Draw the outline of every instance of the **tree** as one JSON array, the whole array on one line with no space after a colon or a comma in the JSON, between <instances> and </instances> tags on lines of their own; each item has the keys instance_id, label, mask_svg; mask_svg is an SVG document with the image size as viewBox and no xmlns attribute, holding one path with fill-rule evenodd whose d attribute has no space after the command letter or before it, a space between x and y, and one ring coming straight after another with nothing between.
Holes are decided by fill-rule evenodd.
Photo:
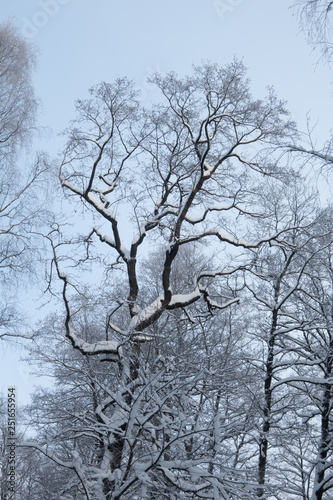
<instances>
[{"instance_id":1,"label":"tree","mask_svg":"<svg viewBox=\"0 0 333 500\"><path fill-rule=\"evenodd\" d=\"M330 206L320 214L317 224L321 230L321 235L317 235L317 243L319 250L307 270L305 286L299 292L304 316L310 320L312 327L303 330L303 335L297 339L297 362L293 367L298 376L288 381L308 398L307 408L300 411L303 420L311 431L309 436L313 451L312 456L308 456L309 468L309 484L308 489L313 491L310 496L311 500L322 500L330 497L333 487L331 468L332 462L333 389L332 380L333 361L332 306L332 211Z\"/></svg>"},{"instance_id":2,"label":"tree","mask_svg":"<svg viewBox=\"0 0 333 500\"><path fill-rule=\"evenodd\" d=\"M282 491L289 497L307 500L329 499L332 486L332 477L329 471L331 466L332 394L331 372L332 368L331 315L331 218L330 209L321 212L314 211L314 222L306 225L303 231L296 231L289 251L281 248L284 258L267 265L267 260L260 261L257 257L253 274L271 285L274 291L270 296L268 286L251 286L252 293L261 304L262 310L272 310L271 331L262 334L262 341L267 343L267 355L262 364L265 373L261 431L259 442L259 483L264 484L267 471L275 493L269 494L270 486L258 489L258 496L264 496L266 491L270 498L279 498ZM264 317L260 317L259 323L254 321L249 322L257 335L265 324ZM313 205L305 203L306 211ZM272 456L270 465L267 449Z\"/></svg>"},{"instance_id":3,"label":"tree","mask_svg":"<svg viewBox=\"0 0 333 500\"><path fill-rule=\"evenodd\" d=\"M332 29L332 16L333 2L329 0L297 0L294 5L298 7L298 13L302 29L307 35L309 43L319 48L325 58L331 60L333 48Z\"/></svg>"},{"instance_id":4,"label":"tree","mask_svg":"<svg viewBox=\"0 0 333 500\"><path fill-rule=\"evenodd\" d=\"M225 488L242 491L241 487L234 486L230 476L245 479L243 449L247 445L245 437L251 426L252 402L243 379L245 373L249 385L252 371L243 362L240 311L229 309L227 314L223 311L212 316L201 303L195 303L187 311L188 317L178 311L171 311L150 326L154 339L141 349L140 391L132 405L137 408L137 418L134 409L126 430L127 439L130 443L130 452L123 454L123 468L128 471L123 498L195 498L205 494L183 468L183 463L191 464L192 475L199 462L213 476L225 476ZM34 392L32 406L25 411L30 429L35 429L40 450L47 446L47 454L65 460L75 451L80 458L83 481L92 476L94 468L100 467L104 452L104 439L111 432L116 414L123 415L124 408L115 388L119 388L119 375L106 364L93 357L88 357L79 352L73 353L69 340L64 338L61 318L54 315L42 323L29 348L29 363L38 362L38 373L52 375L55 380L54 387ZM73 322L84 334L85 341L91 341L97 326L105 327L101 304L112 300L114 292L108 297L102 296L89 306L81 298L81 307L75 306L76 312ZM200 260L197 251L192 248L189 254L179 252L171 278L173 290L178 293L191 284L193 269ZM164 256L157 252L150 263L144 262L145 275L139 277L146 294L154 297L154 281L158 261ZM158 451L159 467L152 466L148 474L140 473L140 463L147 463L153 450ZM103 425L97 408L107 399L112 412L104 411ZM80 489L80 480L67 474L68 485ZM162 468L166 463L173 464L168 476ZM40 469L41 481L46 470ZM66 490L64 482L60 490ZM247 494L242 492L240 498Z\"/></svg>"},{"instance_id":5,"label":"tree","mask_svg":"<svg viewBox=\"0 0 333 500\"><path fill-rule=\"evenodd\" d=\"M275 381L280 379L293 365L294 357L286 345L286 337L293 337L300 328L304 326L304 319L299 313L297 305L296 294L302 286L303 275L318 248L313 245L314 237L311 230L316 206L315 197L307 192L304 180L296 173L290 176L288 186L278 187L267 180L261 191L262 213L268 214L266 218L258 219L258 226L279 230L288 227L293 227L284 238L284 244L273 248L263 245L258 249L251 250L252 256L251 264L247 266L244 279L247 291L251 294L245 296L247 312L247 329L252 349L245 359L256 368L256 377L258 385L256 396L258 406L256 427L258 435L257 442L252 446L258 446L258 457L257 474L259 487L257 493L258 498L272 498L275 492L291 494L292 490L289 484L286 488L280 473L280 466L276 462L276 453L284 441L287 424L286 415L293 411L295 394L281 384L275 390ZM291 425L288 430L288 436L294 432ZM270 479L266 485L266 476Z\"/></svg>"},{"instance_id":6,"label":"tree","mask_svg":"<svg viewBox=\"0 0 333 500\"><path fill-rule=\"evenodd\" d=\"M2 289L0 304L0 329L5 328L5 333L0 336L8 335L7 327L14 324L14 319L17 314L16 304L12 304L8 292L17 272L21 272L29 267L29 259L25 260L25 251L29 246L28 231L39 217L37 205L33 210L31 200L37 204L37 193L32 191L32 186L45 169L42 157L38 158L34 167L30 169L18 164L19 159L22 148L29 145L35 125L37 106L37 101L31 83L31 78L35 63L35 53L32 47L19 35L14 27L8 23L0 25L0 271L0 282Z\"/></svg>"},{"instance_id":7,"label":"tree","mask_svg":"<svg viewBox=\"0 0 333 500\"><path fill-rule=\"evenodd\" d=\"M1 119L0 132L0 155L2 168L17 157L18 150L21 146L26 144L31 135L35 120L37 108L37 101L31 83L32 72L35 66L35 54L32 46L27 43L24 38L19 35L14 27L8 23L1 23L0 28L0 115Z\"/></svg>"},{"instance_id":8,"label":"tree","mask_svg":"<svg viewBox=\"0 0 333 500\"><path fill-rule=\"evenodd\" d=\"M329 0L298 0L293 4L297 9L301 27L307 35L309 43L320 50L327 61L331 62L333 51L332 24L333 14L333 2ZM323 169L328 166L330 171L333 162L333 140L332 131L330 131L329 137L321 148L316 145L312 136L313 132L312 128L308 125L307 144L294 144L290 146L290 150L294 152L300 153L301 157L312 160Z\"/></svg>"},{"instance_id":9,"label":"tree","mask_svg":"<svg viewBox=\"0 0 333 500\"><path fill-rule=\"evenodd\" d=\"M33 445L57 463L74 470L81 481L87 498L135 498L142 489L159 486L160 499L170 484L176 498L252 498L256 483L236 462L227 466L218 460L221 443L239 439L246 426L246 418L236 427L220 411L219 401L223 401L223 387L210 389L205 375L212 350L199 365L199 351L187 349L188 358L180 356L178 366L154 349L155 339L165 339L165 346L189 344L189 338L205 337L204 319L238 303L238 272L244 268L244 255L263 244L284 245L283 236L291 227L268 231L263 225L254 242L250 239L251 225L260 215L257 201L261 178L274 177L278 183L288 178L290 170L276 150L289 143L296 132L283 103L270 90L266 100L253 100L243 65L235 61L224 68L209 64L194 69L194 75L182 79L172 73L163 78L157 74L152 80L161 91L161 103L148 109L141 108L132 84L126 79L118 79L112 84L103 83L90 90L90 99L77 101L77 116L68 131L68 142L60 168L60 178L66 194L79 201L84 219L83 235L74 237L55 224L48 236L53 252L52 270L56 270L65 307L65 333L73 348L97 367L104 362L110 375L97 403L90 409L99 450L92 466L87 461L87 455L73 448L66 460L41 445ZM95 325L89 321L89 337L77 319L80 310L77 294L85 298L84 309L89 310L101 295L95 287L82 283L96 268L102 276L101 290L108 303L100 299L103 312ZM185 268L181 259L194 242L205 250L205 265L198 263L186 267L186 280L182 275ZM139 268L158 247L160 251L155 267L154 288L145 286L141 276L149 270ZM215 265L206 241L221 255ZM260 152L254 156L250 148L255 143ZM179 270L177 282L173 273L177 266ZM206 418L202 408L210 409ZM223 381L223 372L215 380ZM96 431L96 418L101 427ZM56 285L50 280L50 290Z\"/></svg>"},{"instance_id":10,"label":"tree","mask_svg":"<svg viewBox=\"0 0 333 500\"><path fill-rule=\"evenodd\" d=\"M64 188L81 199L84 205L92 209L101 222L110 226L111 236L104 235L99 227L95 225L88 237L95 235L115 252L119 262L124 264L127 273L129 291L127 299L131 321L129 331L141 332L162 315L164 311L183 307L204 297L208 305L212 306L207 288L199 286L206 274L199 275L190 294L174 297L170 288L170 275L173 263L181 246L211 238L236 248L255 248L265 241L273 241L279 234L263 235L258 241L248 242L232 235L233 228L226 226L227 214L243 215L245 220L256 217L256 212L249 209L251 202L255 205L254 186L256 175L280 175L275 160L261 165L256 159L240 156L252 142L280 144L294 130L283 104L270 92L266 102L252 100L241 64L236 62L225 69L208 66L196 69L194 77L182 81L172 74L163 79L157 76L155 81L168 102L148 112L140 110L135 94L127 80L117 80L114 85L102 84L91 90L92 100L77 102L79 117L70 132L70 137L61 168L61 177ZM139 247L154 230L159 241L168 242L161 273L161 295L151 304L138 304L139 292L136 271L136 263ZM115 212L110 206L121 212L121 200L130 201L137 232L128 251L122 241ZM74 347L87 354L105 350L119 355L118 344L84 346L70 329L70 310L66 329ZM64 283L64 297L69 287L67 279L59 269L59 277ZM218 228L226 228L226 233L214 228L204 229L211 219ZM226 200L227 205L209 205L218 200ZM245 235L247 230L245 222L239 230ZM219 270L216 276L226 273Z\"/></svg>"}]
</instances>

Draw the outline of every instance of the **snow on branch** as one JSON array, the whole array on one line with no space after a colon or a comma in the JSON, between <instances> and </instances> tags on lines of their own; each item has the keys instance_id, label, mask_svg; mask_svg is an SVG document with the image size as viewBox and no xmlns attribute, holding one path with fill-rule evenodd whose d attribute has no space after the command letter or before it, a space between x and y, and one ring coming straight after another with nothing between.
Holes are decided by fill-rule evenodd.
<instances>
[{"instance_id":1,"label":"snow on branch","mask_svg":"<svg viewBox=\"0 0 333 500\"><path fill-rule=\"evenodd\" d=\"M22 447L33 448L39 451L45 455L45 456L53 461L58 465L69 469L74 469L75 467L73 461L68 461L66 462L62 460L53 453L46 448L46 449L39 445L38 443L34 442L27 441L23 441L18 444L18 446Z\"/></svg>"},{"instance_id":2,"label":"snow on branch","mask_svg":"<svg viewBox=\"0 0 333 500\"><path fill-rule=\"evenodd\" d=\"M266 216L254 212L250 212L245 210L240 207L234 202L232 204L225 206L211 206L207 207L202 216L198 218L194 218L187 215L184 220L189 223L193 225L200 223L206 220L207 215L211 212L215 211L217 212L228 211L234 208L236 210L242 214L244 215L248 215L255 218L263 218Z\"/></svg>"},{"instance_id":3,"label":"snow on branch","mask_svg":"<svg viewBox=\"0 0 333 500\"><path fill-rule=\"evenodd\" d=\"M292 385L299 382L302 383L307 383L315 385L324 385L328 384L333 385L333 377L323 378L314 377L300 376L296 376L294 377L288 377L284 379L282 379L278 381L272 385L272 390L283 384L292 384ZM299 388L299 385L295 385L296 388Z\"/></svg>"},{"instance_id":4,"label":"snow on branch","mask_svg":"<svg viewBox=\"0 0 333 500\"><path fill-rule=\"evenodd\" d=\"M141 331L150 325L159 318L165 309L164 300L164 296L159 296L159 297L133 317L130 324L130 331Z\"/></svg>"},{"instance_id":5,"label":"snow on branch","mask_svg":"<svg viewBox=\"0 0 333 500\"><path fill-rule=\"evenodd\" d=\"M279 236L284 233L294 228L288 228L280 231L274 235L252 242L240 239L234 238L226 234L219 230L215 229L209 229L195 234L189 235L183 238L179 239L179 245L183 245L194 241L198 241L206 237L212 236L216 236L220 241L228 243L236 247L242 247L246 249L250 249L257 248L263 244L268 243L275 242L279 244L283 244L286 243L282 240L279 240Z\"/></svg>"},{"instance_id":6,"label":"snow on branch","mask_svg":"<svg viewBox=\"0 0 333 500\"><path fill-rule=\"evenodd\" d=\"M119 241L118 244L112 237L105 235L103 235L97 227L93 227L93 232L97 235L100 240L100 241L105 243L111 247L117 250L119 254L126 263L130 258L130 253L128 249Z\"/></svg>"},{"instance_id":7,"label":"snow on branch","mask_svg":"<svg viewBox=\"0 0 333 500\"><path fill-rule=\"evenodd\" d=\"M78 349L81 353L86 355L107 354L118 354L119 342L113 341L100 341L92 343L85 342L74 334L70 326L68 328L67 336L71 342L74 348Z\"/></svg>"},{"instance_id":8,"label":"snow on branch","mask_svg":"<svg viewBox=\"0 0 333 500\"><path fill-rule=\"evenodd\" d=\"M300 146L290 145L288 147L290 151L295 152L304 153L318 158L325 161L327 163L333 163L333 157L332 155L323 153L317 150L308 150Z\"/></svg>"},{"instance_id":9,"label":"snow on branch","mask_svg":"<svg viewBox=\"0 0 333 500\"><path fill-rule=\"evenodd\" d=\"M86 482L85 472L82 469L82 463L77 462L81 462L76 451L73 451L73 460L66 462L62 460L55 454L39 445L38 443L34 442L25 441L18 444L21 447L32 448L40 452L55 463L60 466L74 471L78 477L84 489L87 500L91 500L91 498Z\"/></svg>"},{"instance_id":10,"label":"snow on branch","mask_svg":"<svg viewBox=\"0 0 333 500\"><path fill-rule=\"evenodd\" d=\"M60 268L55 246L51 238L49 236L53 252L53 259L59 279L63 282L63 289L62 293L63 299L65 305L66 313L65 325L66 329L66 335L72 344L74 348L79 350L83 355L112 354L121 355L121 351L119 351L120 344L117 342L108 340L91 343L86 342L76 336L72 329L70 324L71 318L71 312L69 304L69 300L67 294L67 289L71 284L68 279L67 274L63 272Z\"/></svg>"},{"instance_id":11,"label":"snow on branch","mask_svg":"<svg viewBox=\"0 0 333 500\"><path fill-rule=\"evenodd\" d=\"M188 294L180 294L172 295L172 297L168 305L167 304L167 309L170 310L178 308L184 308L198 300L200 298L201 294L199 287L197 286L195 290L192 292Z\"/></svg>"}]
</instances>

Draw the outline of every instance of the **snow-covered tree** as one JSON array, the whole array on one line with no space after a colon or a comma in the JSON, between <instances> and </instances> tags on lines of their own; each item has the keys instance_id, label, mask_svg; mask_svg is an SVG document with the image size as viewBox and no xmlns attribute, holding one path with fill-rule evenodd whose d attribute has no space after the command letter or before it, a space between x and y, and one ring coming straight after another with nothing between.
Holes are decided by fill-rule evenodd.
<instances>
[{"instance_id":1,"label":"snow-covered tree","mask_svg":"<svg viewBox=\"0 0 333 500\"><path fill-rule=\"evenodd\" d=\"M313 243L314 237L312 229L316 212L315 198L304 190L304 181L296 176L285 189L275 189L272 185L262 196L266 214L273 214L262 222L277 229L283 227L295 227L284 240L287 244L270 249L265 246L253 251L252 263L245 277L246 286L252 295L251 310L248 321L248 332L257 348L256 356L250 355L248 360L258 368L258 381L261 380L262 386L260 391L257 429L258 433L258 482L260 486L257 493L258 498L276 498L273 491L284 492L292 496L293 489L290 485L286 485L284 475L280 473L280 467L276 460L276 452L284 443L286 426L290 436L296 432L290 425L291 419L289 413L293 413L297 398L294 393L284 386L276 383L287 374L296 359L292 346L288 345L288 339L293 339L305 324L304 315L300 313L296 295L302 288L304 274L319 247ZM270 484L266 485L266 475Z\"/></svg>"},{"instance_id":2,"label":"snow-covered tree","mask_svg":"<svg viewBox=\"0 0 333 500\"><path fill-rule=\"evenodd\" d=\"M297 361L292 369L296 372L296 377L289 376L289 383L303 394L303 398L307 403L304 407L299 409L299 414L307 428L309 448L313 451L307 455L306 468L308 479L308 491L310 500L326 500L332 496L333 486L332 466L333 396L333 383L332 379L333 363L333 336L332 329L333 307L332 226L332 210L331 206L322 212L318 220L318 228L321 232L317 239L319 250L306 272L306 280L299 294L303 316L310 322L311 328L303 329L302 336L298 336L295 351L297 355Z\"/></svg>"},{"instance_id":3,"label":"snow-covered tree","mask_svg":"<svg viewBox=\"0 0 333 500\"><path fill-rule=\"evenodd\" d=\"M239 274L250 261L250 251L264 245L283 246L285 236L295 223L276 228L262 225L252 239L254 221L263 216L259 202L262 180L274 177L276 184L288 181L291 171L280 151L295 138L296 132L283 103L270 90L266 100L253 100L242 63L235 61L223 68L210 64L195 68L192 76L181 78L172 73L163 77L155 74L153 81L161 93L160 101L147 109L142 109L131 82L120 78L112 84L103 83L91 89L89 99L77 101L77 116L68 130L68 143L61 162L60 177L65 194L75 202L73 213L81 213L80 234L75 237L54 224L48 236L53 252L52 273L56 271L65 308L65 336L85 364L94 364L93 376L106 370L109 376L99 384L99 397L80 417L80 425L86 425L85 450L66 447L66 460L61 450L51 450L45 445L33 445L60 465L76 471L87 498L111 499L151 497L170 498L252 498L257 485L255 477L247 474L241 452L249 420L241 411L243 403L251 415L247 384L242 384L233 355L240 360L234 329L223 318L223 311L239 303L243 282ZM99 311L97 321L89 322L89 335L79 319L80 310L94 308ZM224 364L231 367L240 393L231 395ZM190 259L194 244L201 249L201 258ZM231 441L238 454L225 460ZM96 451L91 463L87 461L89 446ZM226 359L226 349L234 343L232 358ZM89 439L98 440L98 454ZM54 291L57 283L50 279L49 289ZM242 319L231 315L237 325L241 325ZM219 356L226 360L217 368ZM98 276L102 284L96 286Z\"/></svg>"}]
</instances>

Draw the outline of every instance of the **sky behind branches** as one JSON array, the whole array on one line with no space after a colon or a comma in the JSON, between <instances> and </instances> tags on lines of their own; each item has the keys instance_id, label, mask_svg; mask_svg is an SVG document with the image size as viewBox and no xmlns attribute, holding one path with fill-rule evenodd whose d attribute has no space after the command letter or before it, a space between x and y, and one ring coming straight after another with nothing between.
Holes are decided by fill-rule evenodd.
<instances>
[{"instance_id":1,"label":"sky behind branches","mask_svg":"<svg viewBox=\"0 0 333 500\"><path fill-rule=\"evenodd\" d=\"M50 128L50 133L40 138L36 148L45 150L52 158L62 148L63 138L58 136L74 115L74 99L86 97L88 88L102 81L111 82L118 77L126 76L134 80L144 104L155 97L155 90L145 79L156 71L164 73L174 71L182 75L190 73L192 66L208 60L223 66L236 57L243 60L251 80L253 93L256 98L264 98L267 86L273 86L279 98L287 100L287 106L302 131L306 130L307 116L310 112L312 125L317 124L314 134L320 148L328 137L331 124L333 81L330 69L306 43L292 9L292 0L170 0L166 2L151 0L95 0L15 0L1 5L0 21L11 20L23 35L35 45L39 52L38 65L34 80L36 92L42 103L40 125ZM6 348L2 355L2 389L6 389L8 384L17 384L21 402L25 402L33 380L28 374L28 368L18 361L19 354Z\"/></svg>"},{"instance_id":2,"label":"sky behind branches","mask_svg":"<svg viewBox=\"0 0 333 500\"><path fill-rule=\"evenodd\" d=\"M4 20L11 18L25 36L39 48L39 64L35 79L36 91L43 104L42 123L50 126L55 134L64 129L73 115L73 104L75 99L86 96L88 88L101 81L111 82L116 77L129 76L143 92L143 100L153 91L144 79L156 70L164 73L172 71L182 74L190 73L192 65L207 60L223 65L231 61L234 56L242 59L247 67L256 97L263 97L267 85L273 85L279 97L288 101L290 110L301 126L304 126L306 113L311 111L314 121L320 120L319 127L324 132L330 127L328 100L333 92L331 74L328 67L318 61L319 55L308 46L291 7L292 0L189 0L162 2L151 0L125 0L121 2L113 0L98 0L94 3L87 0L17 0L2 6L1 16Z\"/></svg>"}]
</instances>

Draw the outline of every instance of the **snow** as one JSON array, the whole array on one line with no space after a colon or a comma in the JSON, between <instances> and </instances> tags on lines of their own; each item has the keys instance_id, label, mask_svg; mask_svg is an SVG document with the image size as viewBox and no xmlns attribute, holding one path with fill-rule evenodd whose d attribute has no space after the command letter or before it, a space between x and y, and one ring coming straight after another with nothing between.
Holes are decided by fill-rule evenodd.
<instances>
[{"instance_id":1,"label":"snow","mask_svg":"<svg viewBox=\"0 0 333 500\"><path fill-rule=\"evenodd\" d=\"M142 310L141 309L140 313L133 317L130 324L130 330L134 330L142 323L144 323L149 322L150 318L154 318L153 317L158 311L162 309L162 304L163 296L160 296L156 299L149 305Z\"/></svg>"},{"instance_id":2,"label":"snow","mask_svg":"<svg viewBox=\"0 0 333 500\"><path fill-rule=\"evenodd\" d=\"M100 241L107 243L110 246L118 251L124 259L126 261L130 259L130 253L128 249L121 243L119 249L117 249L116 243L114 239L110 236L102 234L97 227L94 227L93 229L96 235L99 237Z\"/></svg>"},{"instance_id":3,"label":"snow","mask_svg":"<svg viewBox=\"0 0 333 500\"><path fill-rule=\"evenodd\" d=\"M90 193L88 193L87 196L88 201L101 213L110 220L117 221L117 218L115 213L112 209L108 208L105 208L105 204L103 203L98 202L96 198Z\"/></svg>"},{"instance_id":4,"label":"snow","mask_svg":"<svg viewBox=\"0 0 333 500\"><path fill-rule=\"evenodd\" d=\"M273 385L272 386L272 390L282 384L300 382L304 383L308 383L316 385L333 384L333 377L325 378L310 377L304 376L297 376L293 377L290 377L280 380Z\"/></svg>"},{"instance_id":5,"label":"snow","mask_svg":"<svg viewBox=\"0 0 333 500\"><path fill-rule=\"evenodd\" d=\"M218 237L220 241L225 242L237 247L251 248L255 248L259 247L262 243L266 241L270 241L273 237L265 239L252 242L234 238L218 230L210 229L212 230L207 230L195 234L189 235L181 240L180 244L188 243L192 241L197 241L205 237L214 236Z\"/></svg>"},{"instance_id":6,"label":"snow","mask_svg":"<svg viewBox=\"0 0 333 500\"><path fill-rule=\"evenodd\" d=\"M134 341L140 343L151 342L153 339L154 338L150 335L145 335L141 334L139 335L135 335L132 337Z\"/></svg>"},{"instance_id":7,"label":"snow","mask_svg":"<svg viewBox=\"0 0 333 500\"><path fill-rule=\"evenodd\" d=\"M200 292L199 287L195 287L197 288L190 293L188 294L179 294L173 295L170 302L166 308L171 309L179 307L184 307L194 302L199 299L201 295Z\"/></svg>"},{"instance_id":8,"label":"snow","mask_svg":"<svg viewBox=\"0 0 333 500\"><path fill-rule=\"evenodd\" d=\"M69 182L62 178L60 179L63 186L68 188L69 189L73 192L80 195L81 196L83 196L83 191L78 188Z\"/></svg>"},{"instance_id":9,"label":"snow","mask_svg":"<svg viewBox=\"0 0 333 500\"><path fill-rule=\"evenodd\" d=\"M229 300L221 304L207 297L207 302L209 303L210 307L218 309L223 309L227 308L232 305L240 302L240 298L237 297Z\"/></svg>"},{"instance_id":10,"label":"snow","mask_svg":"<svg viewBox=\"0 0 333 500\"><path fill-rule=\"evenodd\" d=\"M105 235L104 235L99 231L97 227L94 227L93 229L102 242L106 242L106 243L114 248L115 248L115 241L112 237Z\"/></svg>"},{"instance_id":11,"label":"snow","mask_svg":"<svg viewBox=\"0 0 333 500\"><path fill-rule=\"evenodd\" d=\"M138 326L142 324L146 324L160 311L162 311L163 307L162 305L164 297L163 294L156 299L149 305L142 310L137 315L132 318L130 326L130 330L135 330ZM198 286L191 293L187 294L177 294L173 295L170 302L166 305L166 309L173 309L186 306L194 302L200 298L201 294Z\"/></svg>"},{"instance_id":12,"label":"snow","mask_svg":"<svg viewBox=\"0 0 333 500\"><path fill-rule=\"evenodd\" d=\"M134 237L132 241L132 246L134 246L138 245L139 241L145 237L146 235L146 228L149 223L149 221L145 220L140 224L139 231Z\"/></svg>"},{"instance_id":13,"label":"snow","mask_svg":"<svg viewBox=\"0 0 333 500\"><path fill-rule=\"evenodd\" d=\"M204 168L205 170L203 176L204 178L208 178L212 175L214 168L212 167L205 161L204 164Z\"/></svg>"},{"instance_id":14,"label":"snow","mask_svg":"<svg viewBox=\"0 0 333 500\"><path fill-rule=\"evenodd\" d=\"M125 261L129 260L130 258L130 253L128 249L121 243L120 247L120 251L121 253L124 257Z\"/></svg>"},{"instance_id":15,"label":"snow","mask_svg":"<svg viewBox=\"0 0 333 500\"><path fill-rule=\"evenodd\" d=\"M82 340L75 335L71 329L68 335L72 341L74 346L82 351L87 354L97 354L101 353L106 354L108 353L113 354L118 354L118 349L121 345L116 341L99 341L91 344Z\"/></svg>"}]
</instances>

